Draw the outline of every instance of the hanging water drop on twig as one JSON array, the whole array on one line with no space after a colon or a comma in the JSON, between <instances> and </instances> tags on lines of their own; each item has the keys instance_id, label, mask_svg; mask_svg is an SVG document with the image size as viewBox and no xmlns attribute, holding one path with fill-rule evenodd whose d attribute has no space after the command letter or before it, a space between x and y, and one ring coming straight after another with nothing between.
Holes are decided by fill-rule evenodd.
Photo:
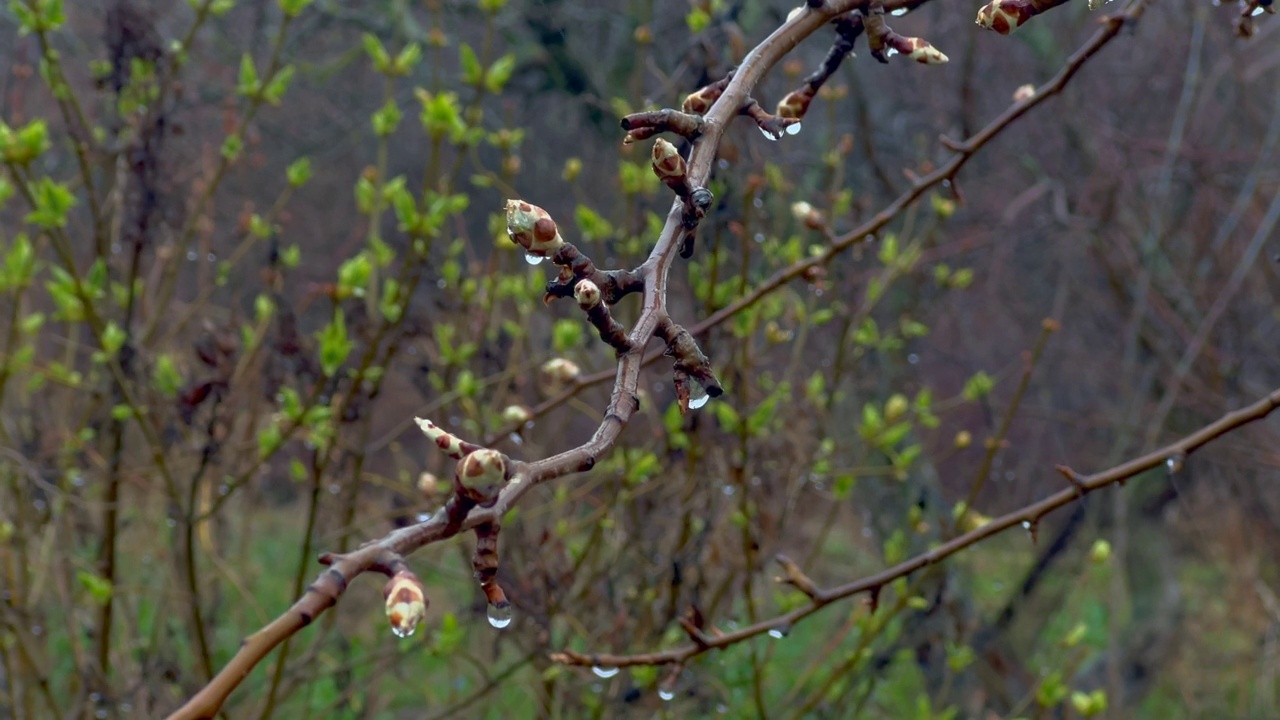
<instances>
[{"instance_id":1,"label":"hanging water drop on twig","mask_svg":"<svg viewBox=\"0 0 1280 720\"><path fill-rule=\"evenodd\" d=\"M509 602L500 604L489 604L487 611L487 618L490 625L497 629L503 629L507 627L512 623L513 617L513 613Z\"/></svg>"},{"instance_id":2,"label":"hanging water drop on twig","mask_svg":"<svg viewBox=\"0 0 1280 720\"><path fill-rule=\"evenodd\" d=\"M620 672L619 668L613 667L592 666L592 672L598 677L607 679L615 676Z\"/></svg>"}]
</instances>

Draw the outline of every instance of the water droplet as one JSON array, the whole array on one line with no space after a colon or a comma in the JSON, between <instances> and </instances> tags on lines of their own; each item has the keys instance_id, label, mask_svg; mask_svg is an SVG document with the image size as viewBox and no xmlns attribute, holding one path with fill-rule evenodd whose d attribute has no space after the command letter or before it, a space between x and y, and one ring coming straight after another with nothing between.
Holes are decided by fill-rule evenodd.
<instances>
[{"instance_id":1,"label":"water droplet","mask_svg":"<svg viewBox=\"0 0 1280 720\"><path fill-rule=\"evenodd\" d=\"M916 353L912 353L907 356L907 360L909 364L914 365L919 362L919 357Z\"/></svg>"},{"instance_id":2,"label":"water droplet","mask_svg":"<svg viewBox=\"0 0 1280 720\"><path fill-rule=\"evenodd\" d=\"M900 53L894 48L891 47L886 50L885 55L887 57L892 57Z\"/></svg>"},{"instance_id":3,"label":"water droplet","mask_svg":"<svg viewBox=\"0 0 1280 720\"><path fill-rule=\"evenodd\" d=\"M1181 453L1175 453L1167 458L1165 465L1168 473L1171 476L1182 470L1185 460L1185 455Z\"/></svg>"},{"instance_id":4,"label":"water droplet","mask_svg":"<svg viewBox=\"0 0 1280 720\"><path fill-rule=\"evenodd\" d=\"M615 676L620 672L619 668L613 667L608 667L596 666L592 668L592 672L598 677L607 679Z\"/></svg>"},{"instance_id":5,"label":"water droplet","mask_svg":"<svg viewBox=\"0 0 1280 720\"><path fill-rule=\"evenodd\" d=\"M509 601L499 605L492 604L488 606L487 613L487 618L490 625L497 629L503 629L507 627L512 623L513 618L513 614Z\"/></svg>"},{"instance_id":6,"label":"water droplet","mask_svg":"<svg viewBox=\"0 0 1280 720\"><path fill-rule=\"evenodd\" d=\"M423 523L429 521L432 517L432 513L420 513L415 516L416 523Z\"/></svg>"},{"instance_id":7,"label":"water droplet","mask_svg":"<svg viewBox=\"0 0 1280 720\"><path fill-rule=\"evenodd\" d=\"M890 14L895 17L900 17L906 15L909 11L909 9L905 7L903 7L892 10Z\"/></svg>"},{"instance_id":8,"label":"water droplet","mask_svg":"<svg viewBox=\"0 0 1280 720\"><path fill-rule=\"evenodd\" d=\"M1024 529L1030 531L1032 527L1032 524L1028 521L1024 520L1021 524Z\"/></svg>"},{"instance_id":9,"label":"water droplet","mask_svg":"<svg viewBox=\"0 0 1280 720\"><path fill-rule=\"evenodd\" d=\"M436 282L438 289L445 289L448 283L445 279L441 278Z\"/></svg>"},{"instance_id":10,"label":"water droplet","mask_svg":"<svg viewBox=\"0 0 1280 720\"><path fill-rule=\"evenodd\" d=\"M192 262L196 261L198 257L197 253L193 250L189 250L186 255L186 259Z\"/></svg>"},{"instance_id":11,"label":"water droplet","mask_svg":"<svg viewBox=\"0 0 1280 720\"><path fill-rule=\"evenodd\" d=\"M763 207L763 200L758 197L753 200L753 207L758 208Z\"/></svg>"},{"instance_id":12,"label":"water droplet","mask_svg":"<svg viewBox=\"0 0 1280 720\"><path fill-rule=\"evenodd\" d=\"M208 253L207 257L207 261L211 263L216 261L217 257L215 253Z\"/></svg>"},{"instance_id":13,"label":"water droplet","mask_svg":"<svg viewBox=\"0 0 1280 720\"><path fill-rule=\"evenodd\" d=\"M722 487L722 493L726 496L733 496L737 490L731 485L727 484Z\"/></svg>"},{"instance_id":14,"label":"water droplet","mask_svg":"<svg viewBox=\"0 0 1280 720\"><path fill-rule=\"evenodd\" d=\"M787 633L783 629L777 628L772 628L768 630L768 634L771 638L778 639L782 639L786 637Z\"/></svg>"},{"instance_id":15,"label":"water droplet","mask_svg":"<svg viewBox=\"0 0 1280 720\"><path fill-rule=\"evenodd\" d=\"M413 635L416 629L416 625L405 628L392 625L392 631L395 636L399 638L407 638Z\"/></svg>"},{"instance_id":16,"label":"water droplet","mask_svg":"<svg viewBox=\"0 0 1280 720\"><path fill-rule=\"evenodd\" d=\"M1256 17L1264 13L1265 11L1264 7L1260 6L1251 11L1250 17Z\"/></svg>"},{"instance_id":17,"label":"water droplet","mask_svg":"<svg viewBox=\"0 0 1280 720\"><path fill-rule=\"evenodd\" d=\"M693 410L699 409L704 406L709 402L710 398L705 389L699 384L695 384L691 387L688 407Z\"/></svg>"},{"instance_id":18,"label":"water droplet","mask_svg":"<svg viewBox=\"0 0 1280 720\"><path fill-rule=\"evenodd\" d=\"M729 166L729 162L724 159L720 159L717 164L719 168L723 169L727 169Z\"/></svg>"},{"instance_id":19,"label":"water droplet","mask_svg":"<svg viewBox=\"0 0 1280 720\"><path fill-rule=\"evenodd\" d=\"M763 128L760 128L760 131L765 138L771 141L776 141L780 138L780 134L775 134Z\"/></svg>"},{"instance_id":20,"label":"water droplet","mask_svg":"<svg viewBox=\"0 0 1280 720\"><path fill-rule=\"evenodd\" d=\"M758 233L754 235L753 240L757 243L763 243L767 237L762 233Z\"/></svg>"},{"instance_id":21,"label":"water droplet","mask_svg":"<svg viewBox=\"0 0 1280 720\"><path fill-rule=\"evenodd\" d=\"M522 437L516 433L511 433L509 436L509 441L516 445L522 445L523 441Z\"/></svg>"},{"instance_id":22,"label":"water droplet","mask_svg":"<svg viewBox=\"0 0 1280 720\"><path fill-rule=\"evenodd\" d=\"M671 690L663 688L659 690L659 697L664 701L670 701L674 699L675 693Z\"/></svg>"},{"instance_id":23,"label":"water droplet","mask_svg":"<svg viewBox=\"0 0 1280 720\"><path fill-rule=\"evenodd\" d=\"M527 253L525 256L525 261L530 265L536 266L542 263L545 258L544 256L535 255L531 253Z\"/></svg>"},{"instance_id":24,"label":"water droplet","mask_svg":"<svg viewBox=\"0 0 1280 720\"><path fill-rule=\"evenodd\" d=\"M799 134L802 128L802 124L798 122L786 127L785 133L793 136Z\"/></svg>"}]
</instances>

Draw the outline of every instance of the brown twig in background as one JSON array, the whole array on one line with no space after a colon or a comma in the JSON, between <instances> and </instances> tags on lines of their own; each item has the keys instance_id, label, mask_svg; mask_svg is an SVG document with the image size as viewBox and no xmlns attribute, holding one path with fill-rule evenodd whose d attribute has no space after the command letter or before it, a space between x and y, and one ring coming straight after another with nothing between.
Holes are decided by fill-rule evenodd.
<instances>
[{"instance_id":1,"label":"brown twig in background","mask_svg":"<svg viewBox=\"0 0 1280 720\"><path fill-rule=\"evenodd\" d=\"M810 603L787 613L720 635L702 635L702 641L686 646L650 653L623 655L562 651L551 656L556 661L572 665L614 668L642 665L684 664L694 657L712 650L720 650L777 628L788 628L832 603L863 592L875 595L883 587L914 572L939 562L996 534L1013 527L1033 527L1045 515L1099 489L1125 481L1149 470L1166 467L1171 458L1184 458L1209 443L1243 426L1263 419L1280 408L1280 387L1267 396L1248 406L1225 415L1216 421L1177 441L1146 455L1091 475L1080 475L1067 468L1058 470L1077 478L1077 484L1024 507L991 520L977 528L873 575L831 588L820 589L785 557L778 558L786 576L778 579L796 587L810 597Z\"/></svg>"}]
</instances>

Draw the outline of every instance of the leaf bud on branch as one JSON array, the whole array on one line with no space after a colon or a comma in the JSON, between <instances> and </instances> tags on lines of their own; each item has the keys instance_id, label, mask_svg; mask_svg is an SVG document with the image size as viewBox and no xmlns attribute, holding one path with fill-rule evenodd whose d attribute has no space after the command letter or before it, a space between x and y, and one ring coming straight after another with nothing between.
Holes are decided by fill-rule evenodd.
<instances>
[{"instance_id":1,"label":"leaf bud on branch","mask_svg":"<svg viewBox=\"0 0 1280 720\"><path fill-rule=\"evenodd\" d=\"M430 419L415 418L416 423L424 434L445 454L452 459L460 459L469 454L481 449L481 446L464 441L437 426Z\"/></svg>"},{"instance_id":2,"label":"leaf bud on branch","mask_svg":"<svg viewBox=\"0 0 1280 720\"><path fill-rule=\"evenodd\" d=\"M385 611L392 628L393 633L402 638L412 636L418 624L425 618L428 601L421 583L417 576L406 568L395 573L384 587Z\"/></svg>"},{"instance_id":3,"label":"leaf bud on branch","mask_svg":"<svg viewBox=\"0 0 1280 720\"><path fill-rule=\"evenodd\" d=\"M864 15L863 24L868 37L868 42L872 56L882 63L888 63L888 58L894 54L900 53L910 59L923 64L936 65L947 63L949 59L925 40L915 37L905 37L894 32L886 23L881 9Z\"/></svg>"},{"instance_id":4,"label":"leaf bud on branch","mask_svg":"<svg viewBox=\"0 0 1280 720\"><path fill-rule=\"evenodd\" d=\"M623 326L611 316L607 306L603 303L599 287L589 279L583 279L576 284L574 294L579 307L585 312L589 321L597 330L601 339L615 349L619 355L634 348Z\"/></svg>"},{"instance_id":5,"label":"leaf bud on branch","mask_svg":"<svg viewBox=\"0 0 1280 720\"><path fill-rule=\"evenodd\" d=\"M550 257L565 244L558 231L557 225L545 209L523 201L511 199L506 204L507 231L512 241L523 247L529 255L537 257Z\"/></svg>"},{"instance_id":6,"label":"leaf bud on branch","mask_svg":"<svg viewBox=\"0 0 1280 720\"><path fill-rule=\"evenodd\" d=\"M497 500L498 494L508 477L506 458L498 451L486 448L481 448L463 457L456 465L454 484L455 493L460 497L482 506L490 505Z\"/></svg>"},{"instance_id":7,"label":"leaf bud on branch","mask_svg":"<svg viewBox=\"0 0 1280 720\"><path fill-rule=\"evenodd\" d=\"M735 72L731 71L724 78L703 87L686 97L682 104L682 110L686 113L705 115L727 87Z\"/></svg>"},{"instance_id":8,"label":"leaf bud on branch","mask_svg":"<svg viewBox=\"0 0 1280 720\"><path fill-rule=\"evenodd\" d=\"M975 22L981 27L992 30L1002 35L1010 34L1033 17L1066 2L1068 0L994 0L980 9Z\"/></svg>"}]
</instances>

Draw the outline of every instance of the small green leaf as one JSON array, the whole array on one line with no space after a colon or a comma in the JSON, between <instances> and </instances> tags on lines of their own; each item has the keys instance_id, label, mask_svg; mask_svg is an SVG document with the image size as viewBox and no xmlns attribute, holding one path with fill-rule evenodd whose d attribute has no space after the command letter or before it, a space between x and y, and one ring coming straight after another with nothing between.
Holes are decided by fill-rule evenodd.
<instances>
[{"instance_id":1,"label":"small green leaf","mask_svg":"<svg viewBox=\"0 0 1280 720\"><path fill-rule=\"evenodd\" d=\"M94 602L100 605L104 605L110 600L113 593L112 583L107 579L85 570L81 570L77 572L77 580L89 593Z\"/></svg>"},{"instance_id":2,"label":"small green leaf","mask_svg":"<svg viewBox=\"0 0 1280 720\"><path fill-rule=\"evenodd\" d=\"M462 79L465 84L477 86L482 82L484 73L477 55L470 45L464 43L459 46L459 54L462 73Z\"/></svg>"},{"instance_id":3,"label":"small green leaf","mask_svg":"<svg viewBox=\"0 0 1280 720\"><path fill-rule=\"evenodd\" d=\"M286 176L289 184L293 187L299 187L305 184L312 176L312 168L310 159L307 157L301 157L289 165L286 171Z\"/></svg>"},{"instance_id":4,"label":"small green leaf","mask_svg":"<svg viewBox=\"0 0 1280 720\"><path fill-rule=\"evenodd\" d=\"M255 97L261 88L261 81L257 72L253 59L248 53L243 53L241 60L237 88L237 93L247 97Z\"/></svg>"}]
</instances>

